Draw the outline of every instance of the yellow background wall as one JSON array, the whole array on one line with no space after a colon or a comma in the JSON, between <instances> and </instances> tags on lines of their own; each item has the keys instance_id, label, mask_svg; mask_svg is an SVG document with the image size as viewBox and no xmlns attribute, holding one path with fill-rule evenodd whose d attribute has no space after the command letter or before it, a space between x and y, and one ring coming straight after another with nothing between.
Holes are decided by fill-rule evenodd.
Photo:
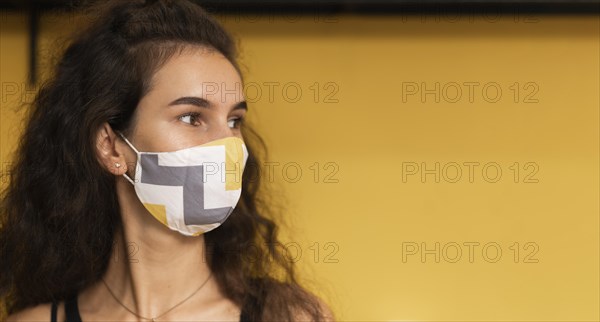
<instances>
[{"instance_id":1,"label":"yellow background wall","mask_svg":"<svg viewBox=\"0 0 600 322\"><path fill-rule=\"evenodd\" d=\"M305 273L323 287L317 291L330 302L340 320L481 321L599 321L599 46L600 26L598 16L441 16L323 16L285 17L268 14L219 17L240 42L251 104L250 114L269 145L275 167L274 184L285 190L295 231L289 234L290 250ZM18 104L33 95L25 89L27 66L27 31L24 13L3 13L0 28L0 76L2 84L0 157L4 166L20 132ZM53 38L62 37L72 26L72 15L44 16L41 25L41 53L51 51ZM433 89L439 83L439 103L434 94L420 95L424 89ZM439 181L425 171L434 169L439 164ZM469 180L469 161L478 164ZM469 98L469 82L478 84ZM497 167L503 172L495 183ZM276 89L269 98L269 85ZM503 93L496 98L498 86ZM463 173L457 177L457 165ZM303 174L296 178L298 167Z\"/></svg>"}]
</instances>

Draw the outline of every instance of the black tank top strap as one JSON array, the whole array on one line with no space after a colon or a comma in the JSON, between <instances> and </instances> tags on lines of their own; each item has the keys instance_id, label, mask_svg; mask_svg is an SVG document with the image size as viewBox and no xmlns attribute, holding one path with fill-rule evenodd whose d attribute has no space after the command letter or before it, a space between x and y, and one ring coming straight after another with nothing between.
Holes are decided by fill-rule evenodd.
<instances>
[{"instance_id":1,"label":"black tank top strap","mask_svg":"<svg viewBox=\"0 0 600 322\"><path fill-rule=\"evenodd\" d=\"M251 318L248 312L246 307L243 307L241 311L240 318L240 322L250 322L251 320Z\"/></svg>"},{"instance_id":2,"label":"black tank top strap","mask_svg":"<svg viewBox=\"0 0 600 322\"><path fill-rule=\"evenodd\" d=\"M82 322L79 312L77 301L77 295L69 298L65 301L65 306L66 322ZM241 311L240 318L240 322L248 322L252 321L252 320L248 311L248 307L246 304ZM51 308L51 322L57 322L57 303L53 300Z\"/></svg>"},{"instance_id":3,"label":"black tank top strap","mask_svg":"<svg viewBox=\"0 0 600 322\"><path fill-rule=\"evenodd\" d=\"M57 305L56 301L52 301L51 310L51 322L58 322L57 319Z\"/></svg>"},{"instance_id":4,"label":"black tank top strap","mask_svg":"<svg viewBox=\"0 0 600 322\"><path fill-rule=\"evenodd\" d=\"M66 322L82 322L79 312L77 301L77 294L75 294L75 295L65 300L65 308Z\"/></svg>"},{"instance_id":5,"label":"black tank top strap","mask_svg":"<svg viewBox=\"0 0 600 322\"><path fill-rule=\"evenodd\" d=\"M259 321L264 307L264 303L265 295L263 290L256 296L249 296L245 299L241 310L240 321L241 322ZM249 282L253 289L259 289L260 280L256 278L252 278Z\"/></svg>"}]
</instances>

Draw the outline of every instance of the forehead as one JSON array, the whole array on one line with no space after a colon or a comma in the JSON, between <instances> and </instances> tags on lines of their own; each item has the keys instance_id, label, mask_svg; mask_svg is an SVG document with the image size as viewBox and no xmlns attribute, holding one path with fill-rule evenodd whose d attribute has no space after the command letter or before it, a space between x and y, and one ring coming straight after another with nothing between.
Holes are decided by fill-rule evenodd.
<instances>
[{"instance_id":1,"label":"forehead","mask_svg":"<svg viewBox=\"0 0 600 322\"><path fill-rule=\"evenodd\" d=\"M230 90L241 89L241 78L237 70L227 58L217 51L202 47L186 47L181 52L177 51L152 77L152 91L170 92L174 95L187 95L194 94L199 95L208 87L214 90L215 87Z\"/></svg>"}]
</instances>

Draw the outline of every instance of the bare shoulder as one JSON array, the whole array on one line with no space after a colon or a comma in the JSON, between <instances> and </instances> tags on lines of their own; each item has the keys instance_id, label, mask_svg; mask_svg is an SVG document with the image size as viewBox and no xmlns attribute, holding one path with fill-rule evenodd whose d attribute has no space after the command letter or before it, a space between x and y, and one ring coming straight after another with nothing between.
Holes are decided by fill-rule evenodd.
<instances>
[{"instance_id":1,"label":"bare shoulder","mask_svg":"<svg viewBox=\"0 0 600 322\"><path fill-rule=\"evenodd\" d=\"M323 313L324 313L324 318L323 316L324 321L330 322L334 322L335 321L333 312L332 311L328 304L324 302L321 298L317 297L317 300L321 308Z\"/></svg>"},{"instance_id":2,"label":"bare shoulder","mask_svg":"<svg viewBox=\"0 0 600 322\"><path fill-rule=\"evenodd\" d=\"M7 322L28 321L42 322L46 322L50 321L51 317L51 303L38 304L40 305L27 308L13 314L7 317ZM60 314L60 310L61 306L59 304L58 317L60 318L62 314Z\"/></svg>"},{"instance_id":3,"label":"bare shoulder","mask_svg":"<svg viewBox=\"0 0 600 322\"><path fill-rule=\"evenodd\" d=\"M335 322L335 318L333 313L331 309L325 301L323 301L320 297L316 296L314 296L315 299L318 303L322 313L321 321L330 322ZM309 316L307 312L301 311L299 312L298 312L294 318L294 321L313 321L312 317Z\"/></svg>"}]
</instances>

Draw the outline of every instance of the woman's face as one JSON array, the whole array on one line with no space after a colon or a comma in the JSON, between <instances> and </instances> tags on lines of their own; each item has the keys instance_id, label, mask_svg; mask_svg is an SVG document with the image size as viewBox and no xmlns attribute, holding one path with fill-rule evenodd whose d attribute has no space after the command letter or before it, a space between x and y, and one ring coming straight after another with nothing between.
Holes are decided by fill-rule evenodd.
<instances>
[{"instance_id":1,"label":"woman's face","mask_svg":"<svg viewBox=\"0 0 600 322\"><path fill-rule=\"evenodd\" d=\"M152 152L169 152L194 146L225 137L235 136L243 139L241 132L241 121L245 116L247 109L242 89L241 78L234 66L219 52L196 47L176 54L155 73L150 90L141 100L134 114L133 131L128 139L139 151ZM128 147L127 161L132 162L136 160L135 152Z\"/></svg>"}]
</instances>

